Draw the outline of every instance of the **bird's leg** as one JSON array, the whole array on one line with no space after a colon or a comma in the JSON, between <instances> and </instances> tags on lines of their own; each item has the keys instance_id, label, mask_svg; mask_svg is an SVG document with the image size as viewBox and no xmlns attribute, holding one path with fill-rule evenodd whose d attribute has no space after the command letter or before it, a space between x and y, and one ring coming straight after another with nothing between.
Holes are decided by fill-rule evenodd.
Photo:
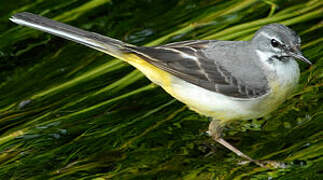
<instances>
[{"instance_id":1,"label":"bird's leg","mask_svg":"<svg viewBox=\"0 0 323 180\"><path fill-rule=\"evenodd\" d=\"M223 139L221 136L223 128L220 124L218 120L212 120L209 125L209 130L208 132L212 139L224 146L239 156L244 158L248 160L257 164L256 161L251 158L243 153L239 150Z\"/></svg>"},{"instance_id":2,"label":"bird's leg","mask_svg":"<svg viewBox=\"0 0 323 180\"><path fill-rule=\"evenodd\" d=\"M268 167L267 165L275 167L281 167L281 164L276 163L278 162L270 161L266 161L262 162L257 160L255 160L243 153L239 150L226 141L221 137L222 130L223 128L219 121L214 119L214 120L211 121L209 125L209 130L208 132L212 139L224 146L239 156L246 159L250 162L252 162L262 167Z\"/></svg>"}]
</instances>

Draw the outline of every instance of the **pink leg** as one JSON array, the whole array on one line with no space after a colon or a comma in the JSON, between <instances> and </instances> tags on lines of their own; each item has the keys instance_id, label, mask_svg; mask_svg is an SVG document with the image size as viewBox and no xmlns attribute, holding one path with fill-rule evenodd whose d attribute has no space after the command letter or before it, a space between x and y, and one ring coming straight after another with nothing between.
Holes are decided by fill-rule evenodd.
<instances>
[{"instance_id":1,"label":"pink leg","mask_svg":"<svg viewBox=\"0 0 323 180\"><path fill-rule=\"evenodd\" d=\"M209 126L209 131L208 131L210 135L213 139L214 140L230 150L239 156L246 159L250 162L252 162L262 167L268 168L270 167L279 168L283 168L286 166L283 164L278 162L272 161L263 161L255 160L243 153L239 150L226 141L221 137L222 129L217 120L212 120Z\"/></svg>"}]
</instances>

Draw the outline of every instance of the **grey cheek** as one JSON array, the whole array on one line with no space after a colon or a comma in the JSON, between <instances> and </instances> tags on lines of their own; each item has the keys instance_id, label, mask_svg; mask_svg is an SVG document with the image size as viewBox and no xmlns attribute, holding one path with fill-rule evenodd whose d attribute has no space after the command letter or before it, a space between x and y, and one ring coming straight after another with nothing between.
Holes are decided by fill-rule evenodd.
<instances>
[{"instance_id":1,"label":"grey cheek","mask_svg":"<svg viewBox=\"0 0 323 180\"><path fill-rule=\"evenodd\" d=\"M275 58L271 57L268 59L268 63L270 64L274 64Z\"/></svg>"},{"instance_id":2,"label":"grey cheek","mask_svg":"<svg viewBox=\"0 0 323 180\"><path fill-rule=\"evenodd\" d=\"M276 52L275 51L270 44L264 43L262 44L261 44L259 49L262 49L260 50L267 52L265 51L269 52L268 51L272 52Z\"/></svg>"},{"instance_id":3,"label":"grey cheek","mask_svg":"<svg viewBox=\"0 0 323 180\"><path fill-rule=\"evenodd\" d=\"M274 48L276 54L281 54L279 55L284 56L285 53L284 53L283 49L279 48Z\"/></svg>"}]
</instances>

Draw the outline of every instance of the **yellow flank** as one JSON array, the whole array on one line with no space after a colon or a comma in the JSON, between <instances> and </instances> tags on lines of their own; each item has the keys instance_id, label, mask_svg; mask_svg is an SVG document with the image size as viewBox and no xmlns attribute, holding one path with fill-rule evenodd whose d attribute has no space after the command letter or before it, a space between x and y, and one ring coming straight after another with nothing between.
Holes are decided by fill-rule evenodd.
<instances>
[{"instance_id":1,"label":"yellow flank","mask_svg":"<svg viewBox=\"0 0 323 180\"><path fill-rule=\"evenodd\" d=\"M134 54L125 54L123 58L122 59L133 66L139 70L149 79L153 82L160 86L167 92L172 96L187 105L192 110L200 114L208 116L214 116L215 112L213 112L206 110L202 110L208 108L202 108L203 104L197 105L196 102L190 100L190 98L184 97L179 95L173 90L172 81L172 80L174 76L167 72L163 70L162 70L139 57ZM200 108L196 108L193 106L195 105L199 106ZM221 114L217 113L217 117Z\"/></svg>"},{"instance_id":2,"label":"yellow flank","mask_svg":"<svg viewBox=\"0 0 323 180\"><path fill-rule=\"evenodd\" d=\"M149 79L156 84L163 87L166 91L172 95L171 86L171 81L172 75L169 73L163 70L162 70L151 64L139 57L134 54L125 54L123 58L122 59L133 66L139 70Z\"/></svg>"},{"instance_id":3,"label":"yellow flank","mask_svg":"<svg viewBox=\"0 0 323 180\"><path fill-rule=\"evenodd\" d=\"M275 109L286 99L288 94L292 89L287 88L283 88L281 84L278 83L280 82L275 81L271 81L269 85L270 85L271 91L271 95L268 99L268 100L263 102L263 104L267 104L267 111L271 111L270 112Z\"/></svg>"},{"instance_id":4,"label":"yellow flank","mask_svg":"<svg viewBox=\"0 0 323 180\"><path fill-rule=\"evenodd\" d=\"M203 108L203 104L199 104L196 102L191 100L190 98L179 95L173 90L172 81L172 80L174 76L167 72L163 70L162 70L139 57L134 54L126 54L121 58L125 61L133 66L139 70L149 79L156 84L160 86L167 92L172 96L187 105L188 105L189 109L190 109L202 115L209 116L217 116L215 117L221 116L221 113L209 111L207 107ZM194 106L198 106L200 108L195 108ZM222 115L225 116L225 114Z\"/></svg>"}]
</instances>

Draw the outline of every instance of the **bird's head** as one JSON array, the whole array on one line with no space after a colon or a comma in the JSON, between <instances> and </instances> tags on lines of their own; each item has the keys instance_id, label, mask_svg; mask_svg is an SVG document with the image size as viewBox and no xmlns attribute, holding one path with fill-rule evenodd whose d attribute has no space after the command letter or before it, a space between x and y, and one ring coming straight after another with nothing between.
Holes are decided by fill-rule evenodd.
<instances>
[{"instance_id":1,"label":"bird's head","mask_svg":"<svg viewBox=\"0 0 323 180\"><path fill-rule=\"evenodd\" d=\"M274 60L285 61L292 57L307 63L311 65L312 64L308 59L304 57L301 51L300 52L301 41L300 37L296 33L296 32L286 26L279 24L270 24L264 26L257 31L255 35L251 41L252 45L255 46L256 50L266 56L271 57L270 60Z\"/></svg>"}]
</instances>

